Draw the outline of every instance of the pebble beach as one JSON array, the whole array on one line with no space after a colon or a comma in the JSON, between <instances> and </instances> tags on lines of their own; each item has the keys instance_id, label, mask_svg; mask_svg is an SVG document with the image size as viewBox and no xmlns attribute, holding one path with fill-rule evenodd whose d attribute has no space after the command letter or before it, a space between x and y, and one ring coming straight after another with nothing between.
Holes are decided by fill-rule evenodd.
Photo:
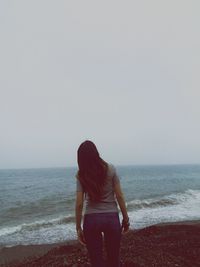
<instances>
[{"instance_id":1,"label":"pebble beach","mask_svg":"<svg viewBox=\"0 0 200 267\"><path fill-rule=\"evenodd\" d=\"M155 225L138 230L131 230L122 236L121 247L121 266L124 267L180 267L196 267L200 266L200 221L185 221L187 222L165 223ZM88 256L87 249L76 241L60 243L47 245L19 246L0 249L0 267L48 267L52 266L59 267L90 267L90 262Z\"/></svg>"}]
</instances>

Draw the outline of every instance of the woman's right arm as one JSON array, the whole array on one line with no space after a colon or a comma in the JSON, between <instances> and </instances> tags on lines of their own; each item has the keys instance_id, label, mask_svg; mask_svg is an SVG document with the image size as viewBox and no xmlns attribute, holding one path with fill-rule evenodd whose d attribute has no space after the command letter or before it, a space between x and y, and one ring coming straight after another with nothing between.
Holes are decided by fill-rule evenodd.
<instances>
[{"instance_id":1,"label":"woman's right arm","mask_svg":"<svg viewBox=\"0 0 200 267\"><path fill-rule=\"evenodd\" d=\"M81 225L82 218L83 202L84 196L83 192L80 191L76 193L76 203L75 208L76 224L76 228L79 242L84 245L85 245L85 240L83 232Z\"/></svg>"},{"instance_id":2,"label":"woman's right arm","mask_svg":"<svg viewBox=\"0 0 200 267\"><path fill-rule=\"evenodd\" d=\"M122 190L120 184L121 183L116 183L114 186L114 190L116 197L118 203L121 211L122 213L124 225L123 224L122 222L122 227L124 228L124 232L127 232L129 229L129 219L127 211L125 202Z\"/></svg>"}]
</instances>

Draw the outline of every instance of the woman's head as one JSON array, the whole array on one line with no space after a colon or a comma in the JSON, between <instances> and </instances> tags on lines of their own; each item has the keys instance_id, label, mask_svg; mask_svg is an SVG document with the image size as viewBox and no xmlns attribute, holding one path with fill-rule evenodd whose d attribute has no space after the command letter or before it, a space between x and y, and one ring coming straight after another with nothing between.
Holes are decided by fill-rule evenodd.
<instances>
[{"instance_id":1,"label":"woman's head","mask_svg":"<svg viewBox=\"0 0 200 267\"><path fill-rule=\"evenodd\" d=\"M79 169L85 169L90 168L91 165L96 164L99 160L100 158L99 153L94 143L88 140L87 140L81 144L78 149L77 157Z\"/></svg>"},{"instance_id":2,"label":"woman's head","mask_svg":"<svg viewBox=\"0 0 200 267\"><path fill-rule=\"evenodd\" d=\"M84 191L88 193L90 197L90 199L94 201L98 201L101 197L102 190L104 185L107 173L107 163L103 160L102 160L96 147L94 143L88 140L87 140L81 144L78 149L77 154L77 158L79 170L78 173L78 178L80 181L84 189Z\"/></svg>"}]
</instances>

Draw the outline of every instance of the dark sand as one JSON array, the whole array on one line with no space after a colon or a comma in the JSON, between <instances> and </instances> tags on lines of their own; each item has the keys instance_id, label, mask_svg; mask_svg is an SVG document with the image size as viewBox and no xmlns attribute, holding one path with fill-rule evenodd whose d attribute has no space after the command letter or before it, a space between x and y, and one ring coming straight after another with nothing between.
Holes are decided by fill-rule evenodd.
<instances>
[{"instance_id":1,"label":"dark sand","mask_svg":"<svg viewBox=\"0 0 200 267\"><path fill-rule=\"evenodd\" d=\"M169 223L156 225L135 231L131 231L123 236L121 244L121 259L123 267L195 267L200 267L200 221ZM18 246L10 248L5 248L0 250L0 267L4 266L11 267L60 267L65 266L67 267L90 266L86 248L76 242L70 243L63 243L47 245L29 246Z\"/></svg>"}]
</instances>

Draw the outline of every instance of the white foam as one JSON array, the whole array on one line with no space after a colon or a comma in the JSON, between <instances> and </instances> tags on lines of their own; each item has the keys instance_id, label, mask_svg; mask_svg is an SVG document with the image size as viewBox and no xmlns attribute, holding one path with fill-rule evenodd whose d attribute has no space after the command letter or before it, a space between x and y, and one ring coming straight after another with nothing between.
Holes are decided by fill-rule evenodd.
<instances>
[{"instance_id":1,"label":"white foam","mask_svg":"<svg viewBox=\"0 0 200 267\"><path fill-rule=\"evenodd\" d=\"M0 236L12 234L18 231L20 231L21 227L22 226L14 226L12 227L7 227L0 229Z\"/></svg>"},{"instance_id":2,"label":"white foam","mask_svg":"<svg viewBox=\"0 0 200 267\"><path fill-rule=\"evenodd\" d=\"M130 212L129 213L131 228L138 229L151 225L164 222L171 222L189 220L196 220L200 219L200 190L192 190L190 189L182 193L176 193L157 198L138 200L133 200L127 204L132 205ZM73 221L72 223L73 217L70 213L68 216L62 216L48 220L44 220L36 221L32 223L19 225L20 226L7 227L0 229L0 245L9 246L20 244L41 244L59 242L76 239L75 223Z\"/></svg>"},{"instance_id":3,"label":"white foam","mask_svg":"<svg viewBox=\"0 0 200 267\"><path fill-rule=\"evenodd\" d=\"M64 223L64 222L69 220L69 222L71 218L73 218L71 214L70 214L66 216L61 216L57 218L55 218L48 220L36 220L35 222L31 223L24 223L20 225L16 226L5 227L1 229L0 230L0 237L4 236L5 235L10 235L15 233L27 231L32 232L30 231L38 230L41 228L47 228L51 227L55 225L59 225Z\"/></svg>"},{"instance_id":4,"label":"white foam","mask_svg":"<svg viewBox=\"0 0 200 267\"><path fill-rule=\"evenodd\" d=\"M193 190L189 189L183 193L176 193L159 197L152 198L148 199L143 199L141 200L135 199L127 203L127 207L131 209L131 208L135 210L141 209L158 207L175 205L183 203L198 202L199 204L200 200L200 190Z\"/></svg>"},{"instance_id":5,"label":"white foam","mask_svg":"<svg viewBox=\"0 0 200 267\"><path fill-rule=\"evenodd\" d=\"M65 241L66 240L72 240L76 238L75 225L71 223L72 224L62 225L55 225L55 226L42 229L38 229L37 231L32 231L32 232L24 230L23 232L15 232L17 233L11 235L3 236L2 235L0 243L1 245L12 246L21 244L25 245L32 244L46 244Z\"/></svg>"},{"instance_id":6,"label":"white foam","mask_svg":"<svg viewBox=\"0 0 200 267\"><path fill-rule=\"evenodd\" d=\"M169 195L169 198L173 198L176 204L173 205L152 207L148 207L133 211L129 212L131 227L137 229L145 227L151 225L164 222L172 222L190 220L200 220L200 190L188 190L183 193L173 194Z\"/></svg>"}]
</instances>

